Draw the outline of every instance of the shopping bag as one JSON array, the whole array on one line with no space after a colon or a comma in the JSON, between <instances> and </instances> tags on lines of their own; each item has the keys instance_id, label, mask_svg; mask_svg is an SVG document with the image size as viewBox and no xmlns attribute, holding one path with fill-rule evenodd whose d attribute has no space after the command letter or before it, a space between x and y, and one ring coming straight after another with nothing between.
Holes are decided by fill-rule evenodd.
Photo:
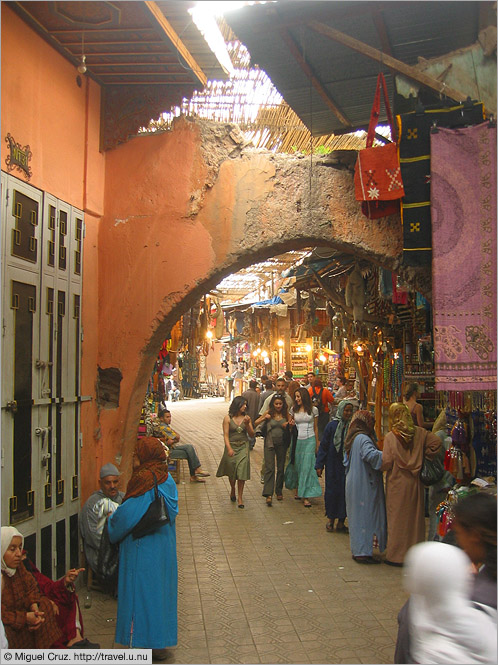
<instances>
[{"instance_id":1,"label":"shopping bag","mask_svg":"<svg viewBox=\"0 0 498 665\"><path fill-rule=\"evenodd\" d=\"M397 136L389 103L384 75L380 73L378 77L376 89L367 136L366 148L358 153L358 157L355 167L355 196L358 201L362 201L362 211L368 218L376 218L399 212L399 200L405 195L401 176L398 149L396 140ZM380 114L380 94L382 89L387 115L391 129L391 137L393 142L382 146L372 147L376 128Z\"/></svg>"}]
</instances>

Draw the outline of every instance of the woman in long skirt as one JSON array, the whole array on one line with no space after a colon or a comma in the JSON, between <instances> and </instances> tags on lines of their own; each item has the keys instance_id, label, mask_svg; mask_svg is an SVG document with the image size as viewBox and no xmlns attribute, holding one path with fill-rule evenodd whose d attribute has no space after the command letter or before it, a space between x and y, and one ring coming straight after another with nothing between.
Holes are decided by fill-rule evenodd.
<instances>
[{"instance_id":1,"label":"woman in long skirt","mask_svg":"<svg viewBox=\"0 0 498 665\"><path fill-rule=\"evenodd\" d=\"M133 461L134 470L129 482L123 502L109 518L108 529L110 542L120 542L119 559L118 605L115 642L133 648L152 648L153 659L164 659L167 655L166 648L177 644L177 565L175 519L178 512L178 496L175 482L168 473L165 448L159 439L145 436L137 441ZM155 485L157 481L158 493L164 497L170 520L154 532L135 539L131 532L148 510L155 496Z\"/></svg>"},{"instance_id":2,"label":"woman in long skirt","mask_svg":"<svg viewBox=\"0 0 498 665\"><path fill-rule=\"evenodd\" d=\"M375 535L379 549L382 553L386 546L387 529L382 467L382 453L375 444L376 437L374 429L375 419L373 414L365 410L360 410L354 414L344 443L346 472L346 501L352 557L357 563L368 564L377 564L381 561L373 557L373 543Z\"/></svg>"},{"instance_id":3,"label":"woman in long skirt","mask_svg":"<svg viewBox=\"0 0 498 665\"><path fill-rule=\"evenodd\" d=\"M344 453L344 442L355 406L353 402L348 400L342 400L338 405L335 417L326 427L319 446L315 467L318 476L320 477L325 466L325 512L328 519L325 530L332 532L334 528L334 523L337 518L337 531L348 531L344 523L346 516L345 481L345 470L343 461Z\"/></svg>"},{"instance_id":4,"label":"woman in long skirt","mask_svg":"<svg viewBox=\"0 0 498 665\"><path fill-rule=\"evenodd\" d=\"M311 507L310 498L321 496L322 490L315 471L315 461L318 448L318 409L312 406L309 392L304 388L300 388L295 391L294 402L291 412L292 417L291 426L295 424L298 431L295 453L295 464L298 476L298 484L295 496L296 500L302 498L304 507Z\"/></svg>"},{"instance_id":5,"label":"woman in long skirt","mask_svg":"<svg viewBox=\"0 0 498 665\"><path fill-rule=\"evenodd\" d=\"M223 431L225 447L216 475L218 477L228 476L231 488L230 500L238 503L239 508L244 509L243 494L245 481L250 479L250 450L249 437L254 438L253 426L250 417L247 413L248 403L244 397L238 396L231 403L228 414L223 421ZM235 491L236 481L237 483L237 497Z\"/></svg>"}]
</instances>

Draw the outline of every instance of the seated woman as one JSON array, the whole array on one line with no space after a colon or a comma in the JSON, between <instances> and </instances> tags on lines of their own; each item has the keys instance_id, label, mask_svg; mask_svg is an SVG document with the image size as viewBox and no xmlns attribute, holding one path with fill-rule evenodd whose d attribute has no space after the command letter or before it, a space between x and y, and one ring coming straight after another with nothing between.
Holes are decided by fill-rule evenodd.
<instances>
[{"instance_id":1,"label":"seated woman","mask_svg":"<svg viewBox=\"0 0 498 665\"><path fill-rule=\"evenodd\" d=\"M74 583L78 576L85 569L70 569L65 576L54 582L49 578L41 573L23 552L23 562L26 570L32 574L38 585L40 592L50 600L62 635L61 639L52 646L62 648L100 649L100 644L91 642L83 636L83 621Z\"/></svg>"},{"instance_id":2,"label":"seated woman","mask_svg":"<svg viewBox=\"0 0 498 665\"><path fill-rule=\"evenodd\" d=\"M57 623L55 614L50 600L41 594L35 579L26 569L22 562L23 538L22 534L13 527L1 527L1 552L2 556L1 565L2 574L1 595L1 608L2 618L8 642L10 648L33 648L40 649L52 647L62 639L62 632Z\"/></svg>"}]
</instances>

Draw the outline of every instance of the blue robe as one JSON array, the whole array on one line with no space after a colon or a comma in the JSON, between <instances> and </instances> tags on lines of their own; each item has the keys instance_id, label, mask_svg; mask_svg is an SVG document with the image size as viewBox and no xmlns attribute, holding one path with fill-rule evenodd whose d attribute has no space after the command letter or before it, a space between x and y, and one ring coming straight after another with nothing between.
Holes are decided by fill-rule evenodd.
<instances>
[{"instance_id":1,"label":"blue robe","mask_svg":"<svg viewBox=\"0 0 498 665\"><path fill-rule=\"evenodd\" d=\"M120 542L117 621L115 641L128 647L160 649L175 646L177 642L177 564L175 519L178 512L178 495L175 483L170 474L165 482L158 486L159 491L165 498L170 518L170 522L155 532L136 540L132 538L131 531L145 513L154 498L154 488L143 495L127 499L111 516L108 525L110 542Z\"/></svg>"},{"instance_id":2,"label":"blue robe","mask_svg":"<svg viewBox=\"0 0 498 665\"><path fill-rule=\"evenodd\" d=\"M329 520L339 519L344 520L346 516L345 485L345 470L343 462L343 456L338 453L334 445L334 437L339 421L334 420L329 422L324 431L317 454L315 465L315 469L323 469L325 466L325 491L324 495L325 503L325 513Z\"/></svg>"},{"instance_id":3,"label":"blue robe","mask_svg":"<svg viewBox=\"0 0 498 665\"><path fill-rule=\"evenodd\" d=\"M360 433L355 437L348 455L345 455L344 462L346 469L346 502L351 549L353 556L371 556L373 552L373 535L376 534L381 552L385 550L387 537L387 528L383 476L380 470L382 463L382 453L367 435Z\"/></svg>"}]
</instances>

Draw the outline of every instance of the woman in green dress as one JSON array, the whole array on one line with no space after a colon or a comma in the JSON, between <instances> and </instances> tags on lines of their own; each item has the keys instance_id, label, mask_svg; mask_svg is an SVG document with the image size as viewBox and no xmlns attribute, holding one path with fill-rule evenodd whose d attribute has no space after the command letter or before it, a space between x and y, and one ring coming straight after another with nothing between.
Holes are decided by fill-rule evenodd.
<instances>
[{"instance_id":1,"label":"woman in green dress","mask_svg":"<svg viewBox=\"0 0 498 665\"><path fill-rule=\"evenodd\" d=\"M245 481L250 479L250 454L249 437L254 437L253 425L247 411L248 404L245 398L238 396L231 403L228 414L223 421L223 430L225 449L216 474L217 477L228 476L231 488L230 498L233 502L237 501L239 508L244 508L243 493ZM235 490L237 481L237 497Z\"/></svg>"}]
</instances>

